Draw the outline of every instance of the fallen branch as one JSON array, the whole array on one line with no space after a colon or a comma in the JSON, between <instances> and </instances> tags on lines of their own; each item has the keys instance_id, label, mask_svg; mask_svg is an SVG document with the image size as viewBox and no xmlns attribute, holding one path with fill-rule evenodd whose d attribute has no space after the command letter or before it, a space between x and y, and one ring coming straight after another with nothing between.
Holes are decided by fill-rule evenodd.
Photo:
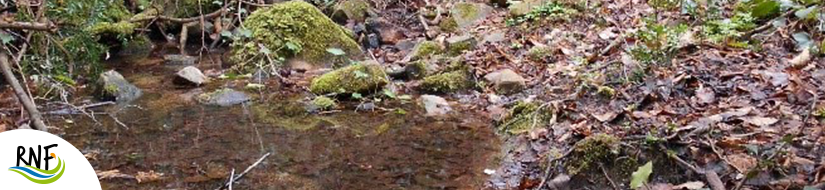
<instances>
[{"instance_id":1,"label":"fallen branch","mask_svg":"<svg viewBox=\"0 0 825 190\"><path fill-rule=\"evenodd\" d=\"M203 18L204 19L209 19L221 16L229 10L225 7L218 10L208 14L200 16L185 18L177 18L165 16L160 15L162 16L145 17L134 19L132 19L128 22L141 22L155 20L172 22L177 23L185 23L196 22Z\"/></svg>"},{"instance_id":2,"label":"fallen branch","mask_svg":"<svg viewBox=\"0 0 825 190\"><path fill-rule=\"evenodd\" d=\"M41 31L54 32L57 30L57 26L52 24L47 23L29 22L10 22L0 21L0 29L13 29L32 30Z\"/></svg>"},{"instance_id":3,"label":"fallen branch","mask_svg":"<svg viewBox=\"0 0 825 190\"><path fill-rule=\"evenodd\" d=\"M23 107L29 114L35 129L43 131L48 131L47 127L43 121L40 113L37 109L35 104L29 97L22 87L19 82L13 74L9 61L8 55L4 52L0 52L0 69L5 77L6 81L10 84L14 91L19 101L23 106Z\"/></svg>"},{"instance_id":4,"label":"fallen branch","mask_svg":"<svg viewBox=\"0 0 825 190\"><path fill-rule=\"evenodd\" d=\"M251 165L247 168L241 173L235 177L231 179L230 178L230 182L228 182L220 187L215 189L216 190L220 190L228 187L233 183L239 180L240 179L252 169L258 165L272 153L267 153L260 158L253 164Z\"/></svg>"}]
</instances>

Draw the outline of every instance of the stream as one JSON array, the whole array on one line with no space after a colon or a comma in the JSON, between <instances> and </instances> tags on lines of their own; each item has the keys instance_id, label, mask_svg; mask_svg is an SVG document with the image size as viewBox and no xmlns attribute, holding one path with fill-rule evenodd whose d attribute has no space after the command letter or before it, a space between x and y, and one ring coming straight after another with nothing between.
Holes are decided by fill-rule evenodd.
<instances>
[{"instance_id":1,"label":"stream","mask_svg":"<svg viewBox=\"0 0 825 190\"><path fill-rule=\"evenodd\" d=\"M233 168L236 175L267 153L272 154L233 186L237 189L483 189L488 177L484 169L495 169L501 141L495 133L491 122L472 110L457 110L448 116L438 118L426 117L416 98L407 102L378 104L397 111L353 111L358 102L345 101L340 113L285 115L285 105L289 105L308 95L299 93L280 92L275 87L259 92L246 92L253 97L253 101L230 107L206 106L191 100L198 93L220 88L243 90L243 85L233 80L213 80L211 84L197 89L176 87L171 80L176 71L163 65L163 60L157 56L147 58L132 60L109 60L106 64L121 73L131 82L143 90L143 96L129 104L96 108L95 113L110 113L113 117L103 114L95 114L95 120L83 114L54 116L49 117L50 124L65 128L61 136L86 154L94 168L99 171L118 170L122 174L137 175L141 172L152 172L163 175L155 180L139 182L135 179L117 178L100 180L104 189L214 189L226 182ZM203 70L222 67L201 62L198 66ZM93 98L88 95L79 98L88 100Z\"/></svg>"}]
</instances>

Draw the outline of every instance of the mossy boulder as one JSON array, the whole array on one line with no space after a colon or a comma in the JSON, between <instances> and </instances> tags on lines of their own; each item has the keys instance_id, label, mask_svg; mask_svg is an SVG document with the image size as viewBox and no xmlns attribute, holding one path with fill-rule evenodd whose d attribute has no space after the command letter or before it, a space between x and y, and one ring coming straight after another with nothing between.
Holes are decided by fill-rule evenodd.
<instances>
[{"instance_id":1,"label":"mossy boulder","mask_svg":"<svg viewBox=\"0 0 825 190\"><path fill-rule=\"evenodd\" d=\"M492 7L481 3L474 3L462 2L460 3L456 3L451 10L450 13L451 18L455 21L456 25L461 28L466 28L484 19L488 15L493 11Z\"/></svg>"},{"instance_id":2,"label":"mossy boulder","mask_svg":"<svg viewBox=\"0 0 825 190\"><path fill-rule=\"evenodd\" d=\"M429 58L431 56L443 53L444 51L444 47L440 44L438 42L430 41L422 41L414 47L412 51L408 54L409 60L416 60Z\"/></svg>"},{"instance_id":3,"label":"mossy boulder","mask_svg":"<svg viewBox=\"0 0 825 190\"><path fill-rule=\"evenodd\" d=\"M363 62L341 68L322 75L313 79L310 86L310 91L317 94L340 93L367 93L380 89L385 85L389 83L388 77L383 68L375 62Z\"/></svg>"},{"instance_id":4,"label":"mossy boulder","mask_svg":"<svg viewBox=\"0 0 825 190\"><path fill-rule=\"evenodd\" d=\"M458 31L458 25L455 20L451 17L445 17L439 24L439 28L440 28L442 32L453 33Z\"/></svg>"},{"instance_id":5,"label":"mossy boulder","mask_svg":"<svg viewBox=\"0 0 825 190\"><path fill-rule=\"evenodd\" d=\"M101 73L98 79L97 86L95 87L95 91L99 99L111 101L115 101L119 103L127 103L132 101L138 98L142 95L142 91L137 87L129 82L119 73L113 70L109 70L109 71Z\"/></svg>"},{"instance_id":6,"label":"mossy boulder","mask_svg":"<svg viewBox=\"0 0 825 190\"><path fill-rule=\"evenodd\" d=\"M521 134L529 131L536 127L543 127L551 117L551 112L546 107L542 107L538 102L519 102L509 110L507 115L498 126L498 129L509 134Z\"/></svg>"},{"instance_id":7,"label":"mossy boulder","mask_svg":"<svg viewBox=\"0 0 825 190\"><path fill-rule=\"evenodd\" d=\"M276 4L270 7L262 8L255 11L245 20L244 27L251 31L251 37L233 42L230 60L239 64L240 70L249 71L254 67L252 63L270 63L268 58L280 59L296 58L314 64L329 66L333 65L332 60L341 60L326 50L333 48L343 50L346 56L355 59L361 56L362 52L356 41L352 37L351 32L336 24L313 5L302 1L290 1ZM261 49L269 49L268 55Z\"/></svg>"},{"instance_id":8,"label":"mossy boulder","mask_svg":"<svg viewBox=\"0 0 825 190\"><path fill-rule=\"evenodd\" d=\"M335 5L334 9L333 18L340 21L353 20L353 21L362 22L365 20L369 13L371 7L369 2L366 0L343 0L345 1L340 1Z\"/></svg>"},{"instance_id":9,"label":"mossy boulder","mask_svg":"<svg viewBox=\"0 0 825 190\"><path fill-rule=\"evenodd\" d=\"M407 78L415 79L419 79L425 77L430 73L429 64L424 60L419 60L407 64L404 68L404 74L405 72Z\"/></svg>"},{"instance_id":10,"label":"mossy boulder","mask_svg":"<svg viewBox=\"0 0 825 190\"><path fill-rule=\"evenodd\" d=\"M423 79L420 86L423 90L430 92L439 93L447 93L459 91L469 89L475 86L470 72L461 68L456 70L449 71L438 74L425 77Z\"/></svg>"},{"instance_id":11,"label":"mossy boulder","mask_svg":"<svg viewBox=\"0 0 825 190\"><path fill-rule=\"evenodd\" d=\"M578 142L573 148L574 149L571 153L569 162L564 163L569 174L574 175L588 170L600 163L613 163L615 158L618 157L621 152L620 148L620 139L614 136L606 134L594 134Z\"/></svg>"},{"instance_id":12,"label":"mossy boulder","mask_svg":"<svg viewBox=\"0 0 825 190\"><path fill-rule=\"evenodd\" d=\"M457 56L457 55L461 55L464 51L476 49L475 48L477 44L477 41L474 36L467 34L469 35L456 36L446 39L447 44L446 51L448 55Z\"/></svg>"},{"instance_id":13,"label":"mossy boulder","mask_svg":"<svg viewBox=\"0 0 825 190\"><path fill-rule=\"evenodd\" d=\"M318 96L313 99L312 104L321 110L329 110L334 108L338 106L337 105L336 101L328 97L324 96Z\"/></svg>"}]
</instances>

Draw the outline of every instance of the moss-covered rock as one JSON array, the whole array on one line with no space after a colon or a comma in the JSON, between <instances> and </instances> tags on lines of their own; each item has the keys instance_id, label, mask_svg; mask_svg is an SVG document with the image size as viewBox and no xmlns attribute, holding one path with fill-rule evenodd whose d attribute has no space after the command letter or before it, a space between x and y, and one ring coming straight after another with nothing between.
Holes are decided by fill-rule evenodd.
<instances>
[{"instance_id":1,"label":"moss-covered rock","mask_svg":"<svg viewBox=\"0 0 825 190\"><path fill-rule=\"evenodd\" d=\"M481 20L491 13L493 9L489 6L481 3L473 3L464 2L460 3L456 3L450 12L453 19L459 28L466 28L472 25Z\"/></svg>"},{"instance_id":2,"label":"moss-covered rock","mask_svg":"<svg viewBox=\"0 0 825 190\"><path fill-rule=\"evenodd\" d=\"M521 16L525 15L537 7L545 4L551 1L549 0L522 0L524 1L515 2L511 4L508 8L511 16Z\"/></svg>"},{"instance_id":3,"label":"moss-covered rock","mask_svg":"<svg viewBox=\"0 0 825 190\"><path fill-rule=\"evenodd\" d=\"M467 70L462 69L454 70L438 74L425 77L423 79L420 86L423 90L436 93L449 93L472 88L474 85L471 75Z\"/></svg>"},{"instance_id":4,"label":"moss-covered rock","mask_svg":"<svg viewBox=\"0 0 825 190\"><path fill-rule=\"evenodd\" d=\"M134 23L127 21L122 21L113 23L109 22L101 22L91 26L89 30L92 34L97 35L105 34L124 35L130 35L135 32L133 31L138 25Z\"/></svg>"},{"instance_id":5,"label":"moss-covered rock","mask_svg":"<svg viewBox=\"0 0 825 190\"><path fill-rule=\"evenodd\" d=\"M429 70L427 61L423 60L419 60L410 63L404 67L404 72L406 73L406 77L408 78L415 79L419 79L427 76L430 72Z\"/></svg>"},{"instance_id":6,"label":"moss-covered rock","mask_svg":"<svg viewBox=\"0 0 825 190\"><path fill-rule=\"evenodd\" d=\"M581 172L586 171L599 163L612 163L616 157L620 154L620 146L619 144L620 140L615 136L604 134L596 134L587 137L579 142L573 147L575 149L571 152L570 159L571 160L565 163L568 174L575 175Z\"/></svg>"},{"instance_id":7,"label":"moss-covered rock","mask_svg":"<svg viewBox=\"0 0 825 190\"><path fill-rule=\"evenodd\" d=\"M498 126L498 129L509 134L519 134L528 132L535 127L543 127L551 117L550 111L545 106L544 108L539 104L535 102L519 102L509 110L507 115Z\"/></svg>"},{"instance_id":8,"label":"moss-covered rock","mask_svg":"<svg viewBox=\"0 0 825 190\"><path fill-rule=\"evenodd\" d=\"M464 35L460 36L456 36L449 38L446 40L447 44L446 51L448 55L456 56L460 55L464 52L463 51L476 49L475 48L477 44L477 40L471 35Z\"/></svg>"},{"instance_id":9,"label":"moss-covered rock","mask_svg":"<svg viewBox=\"0 0 825 190\"><path fill-rule=\"evenodd\" d=\"M353 20L359 22L363 22L366 18L370 10L370 3L365 0L346 0L340 1L335 5L333 16L337 20L345 21L348 20Z\"/></svg>"},{"instance_id":10,"label":"moss-covered rock","mask_svg":"<svg viewBox=\"0 0 825 190\"><path fill-rule=\"evenodd\" d=\"M529 60L538 62L542 61L546 58L553 55L553 54L556 50L557 49L547 46L535 46L531 48L530 48L527 53L527 57Z\"/></svg>"},{"instance_id":11,"label":"moss-covered rock","mask_svg":"<svg viewBox=\"0 0 825 190\"><path fill-rule=\"evenodd\" d=\"M113 70L111 70L100 74L95 88L96 96L103 100L116 101L119 103L127 103L132 101L138 98L142 95L142 91L140 89L129 82L119 73Z\"/></svg>"},{"instance_id":12,"label":"moss-covered rock","mask_svg":"<svg viewBox=\"0 0 825 190\"><path fill-rule=\"evenodd\" d=\"M290 2L279 3L269 7L259 9L252 13L244 22L244 27L252 32L251 38L235 41L232 45L232 55L231 60L239 64L240 69L244 71L251 70L254 64L248 63L270 63L268 58L261 49L265 48L272 51L268 56L276 58L296 58L310 63L328 66L332 65L329 60L337 60L333 54L329 53L327 49L334 48L341 49L351 58L359 58L362 54L361 49L348 31L335 23L314 6L302 1L288 1Z\"/></svg>"},{"instance_id":13,"label":"moss-covered rock","mask_svg":"<svg viewBox=\"0 0 825 190\"><path fill-rule=\"evenodd\" d=\"M340 93L366 93L377 90L389 83L388 77L383 68L375 62L363 62L361 63L352 65L338 69L322 75L313 79L310 86L310 91L317 94Z\"/></svg>"},{"instance_id":14,"label":"moss-covered rock","mask_svg":"<svg viewBox=\"0 0 825 190\"><path fill-rule=\"evenodd\" d=\"M409 53L409 60L416 60L429 58L431 56L443 53L444 49L439 43L432 41L423 41L416 45L413 49L414 50Z\"/></svg>"},{"instance_id":15,"label":"moss-covered rock","mask_svg":"<svg viewBox=\"0 0 825 190\"><path fill-rule=\"evenodd\" d=\"M337 105L336 101L328 97L324 96L317 96L317 97L313 99L312 104L322 110L329 110L334 108L338 106Z\"/></svg>"}]
</instances>

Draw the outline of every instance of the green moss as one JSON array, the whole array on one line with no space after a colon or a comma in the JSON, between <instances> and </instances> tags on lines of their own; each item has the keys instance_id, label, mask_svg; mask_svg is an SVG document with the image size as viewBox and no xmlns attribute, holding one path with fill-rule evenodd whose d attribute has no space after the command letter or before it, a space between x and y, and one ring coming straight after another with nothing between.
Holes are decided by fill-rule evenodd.
<instances>
[{"instance_id":1,"label":"green moss","mask_svg":"<svg viewBox=\"0 0 825 190\"><path fill-rule=\"evenodd\" d=\"M310 87L310 91L317 94L340 93L367 93L381 88L389 82L388 77L381 66L376 63L360 63L335 70L331 72L322 75L312 80Z\"/></svg>"},{"instance_id":2,"label":"green moss","mask_svg":"<svg viewBox=\"0 0 825 190\"><path fill-rule=\"evenodd\" d=\"M458 29L458 25L455 20L451 17L445 17L439 24L440 29L444 32L451 33L453 33L457 31Z\"/></svg>"},{"instance_id":3,"label":"green moss","mask_svg":"<svg viewBox=\"0 0 825 190\"><path fill-rule=\"evenodd\" d=\"M474 37L470 36L460 36L458 37L452 37L455 38L451 43L451 39L448 39L448 45L446 49L447 54L453 56L461 55L464 51L475 49L476 44L477 42Z\"/></svg>"},{"instance_id":4,"label":"green moss","mask_svg":"<svg viewBox=\"0 0 825 190\"><path fill-rule=\"evenodd\" d=\"M411 60L425 59L433 55L439 54L443 52L444 48L438 43L433 41L423 41L416 45L412 54Z\"/></svg>"},{"instance_id":5,"label":"green moss","mask_svg":"<svg viewBox=\"0 0 825 190\"><path fill-rule=\"evenodd\" d=\"M612 88L608 86L598 86L597 93L598 94L605 97L610 98L614 96L616 92L615 89Z\"/></svg>"},{"instance_id":6,"label":"green moss","mask_svg":"<svg viewBox=\"0 0 825 190\"><path fill-rule=\"evenodd\" d=\"M434 92L439 93L446 93L469 89L473 87L474 85L470 76L469 72L465 70L456 70L425 77L424 77L421 84L421 88L426 91Z\"/></svg>"},{"instance_id":7,"label":"green moss","mask_svg":"<svg viewBox=\"0 0 825 190\"><path fill-rule=\"evenodd\" d=\"M570 160L565 164L568 173L575 175L587 170L599 163L612 163L619 154L620 152L619 139L615 136L604 134L596 134L587 137L579 142L573 147L574 149L571 154Z\"/></svg>"},{"instance_id":8,"label":"green moss","mask_svg":"<svg viewBox=\"0 0 825 190\"><path fill-rule=\"evenodd\" d=\"M168 8L164 10L167 12L164 14L173 16L177 18L185 18L197 16L202 12L205 14L218 10L221 6L210 1L202 0L177 0L173 1L165 1L168 3L164 6ZM199 7L199 3L200 5L200 10Z\"/></svg>"},{"instance_id":9,"label":"green moss","mask_svg":"<svg viewBox=\"0 0 825 190\"><path fill-rule=\"evenodd\" d=\"M252 13L244 22L244 28L251 30L251 38L238 40L233 42L231 60L237 62L239 69L243 71L249 71L255 68L257 64L274 64L270 60L286 59L295 57L314 64L332 64L327 62L335 57L326 50L330 48L337 48L345 51L350 58L358 58L361 54L360 46L348 35L347 31L328 18L319 10L311 4L301 1L288 1L290 2L279 3L269 7L259 9ZM265 54L260 50L264 48L271 50L271 54Z\"/></svg>"},{"instance_id":10,"label":"green moss","mask_svg":"<svg viewBox=\"0 0 825 190\"><path fill-rule=\"evenodd\" d=\"M528 50L527 55L528 59L532 61L538 61L536 62L542 61L546 58L552 55L555 51L555 49L547 46L534 46Z\"/></svg>"},{"instance_id":11,"label":"green moss","mask_svg":"<svg viewBox=\"0 0 825 190\"><path fill-rule=\"evenodd\" d=\"M336 11L343 13L346 19L350 19L356 21L364 21L367 15L370 8L369 2L365 0L345 0L338 3L336 7Z\"/></svg>"},{"instance_id":12,"label":"green moss","mask_svg":"<svg viewBox=\"0 0 825 190\"><path fill-rule=\"evenodd\" d=\"M322 110L329 110L334 108L338 106L337 105L336 101L328 97L324 96L317 96L312 102L312 104L316 106Z\"/></svg>"},{"instance_id":13,"label":"green moss","mask_svg":"<svg viewBox=\"0 0 825 190\"><path fill-rule=\"evenodd\" d=\"M531 130L535 127L543 127L550 118L550 112L541 107L538 103L532 102L520 102L510 109L507 116L498 127L499 130L510 134L519 134L527 132Z\"/></svg>"},{"instance_id":14,"label":"green moss","mask_svg":"<svg viewBox=\"0 0 825 190\"><path fill-rule=\"evenodd\" d=\"M453 12L452 16L454 16L459 19L463 19L468 20L478 16L479 11L477 6L473 3L468 3L464 2L462 3L456 3L453 8L455 12Z\"/></svg>"},{"instance_id":15,"label":"green moss","mask_svg":"<svg viewBox=\"0 0 825 190\"><path fill-rule=\"evenodd\" d=\"M104 96L113 96L117 94L119 90L117 85L112 84L108 84L103 87L103 91L102 91Z\"/></svg>"},{"instance_id":16,"label":"green moss","mask_svg":"<svg viewBox=\"0 0 825 190\"><path fill-rule=\"evenodd\" d=\"M411 63L405 67L405 71L407 74L409 78L417 79L425 77L428 75L427 61L423 60L419 60Z\"/></svg>"}]
</instances>

